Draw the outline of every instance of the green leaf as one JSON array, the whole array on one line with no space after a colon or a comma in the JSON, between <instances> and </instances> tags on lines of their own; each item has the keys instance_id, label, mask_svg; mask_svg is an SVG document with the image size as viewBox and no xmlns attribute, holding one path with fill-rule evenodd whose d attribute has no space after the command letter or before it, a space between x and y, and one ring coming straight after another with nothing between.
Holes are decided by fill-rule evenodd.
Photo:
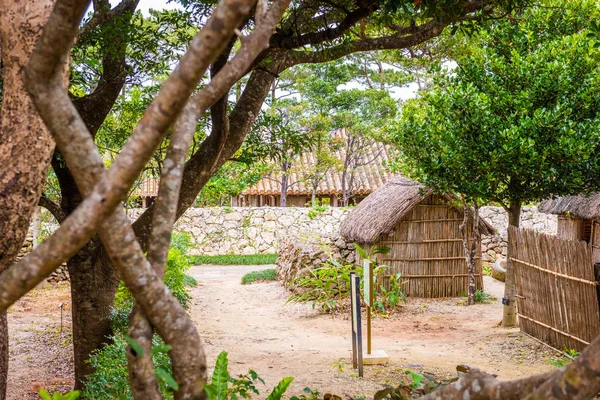
<instances>
[{"instance_id":1,"label":"green leaf","mask_svg":"<svg viewBox=\"0 0 600 400\"><path fill-rule=\"evenodd\" d=\"M63 399L66 400L74 400L79 398L81 394L80 391L72 391L63 396Z\"/></svg>"},{"instance_id":2,"label":"green leaf","mask_svg":"<svg viewBox=\"0 0 600 400\"><path fill-rule=\"evenodd\" d=\"M227 399L227 386L229 381L231 377L228 371L228 354L226 351L222 351L217 358L214 371L212 377L211 384L216 390L216 400L223 400Z\"/></svg>"},{"instance_id":3,"label":"green leaf","mask_svg":"<svg viewBox=\"0 0 600 400\"><path fill-rule=\"evenodd\" d=\"M367 259L367 255L366 250L361 247L361 246L356 243L353 243L355 247L361 258L362 260Z\"/></svg>"},{"instance_id":4,"label":"green leaf","mask_svg":"<svg viewBox=\"0 0 600 400\"><path fill-rule=\"evenodd\" d=\"M179 385L178 384L170 373L162 368L160 368L160 367L156 369L156 374L167 386L168 387L173 390L177 390L179 389Z\"/></svg>"},{"instance_id":5,"label":"green leaf","mask_svg":"<svg viewBox=\"0 0 600 400\"><path fill-rule=\"evenodd\" d=\"M144 352L140 344L134 339L127 335L125 335L124 338L125 340L129 345L130 346L137 356L143 357Z\"/></svg>"},{"instance_id":6,"label":"green leaf","mask_svg":"<svg viewBox=\"0 0 600 400\"><path fill-rule=\"evenodd\" d=\"M52 400L52 397L50 395L46 390L42 389L38 392L38 393L42 400Z\"/></svg>"},{"instance_id":7,"label":"green leaf","mask_svg":"<svg viewBox=\"0 0 600 400\"><path fill-rule=\"evenodd\" d=\"M265 399L267 400L280 400L294 379L293 377L284 377L279 383L273 390L270 395Z\"/></svg>"}]
</instances>

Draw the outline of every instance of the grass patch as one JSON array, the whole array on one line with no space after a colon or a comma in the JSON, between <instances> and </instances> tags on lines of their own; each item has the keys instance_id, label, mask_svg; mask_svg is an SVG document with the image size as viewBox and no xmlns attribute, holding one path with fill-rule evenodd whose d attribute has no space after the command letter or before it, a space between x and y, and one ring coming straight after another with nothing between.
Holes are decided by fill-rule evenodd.
<instances>
[{"instance_id":1,"label":"grass patch","mask_svg":"<svg viewBox=\"0 0 600 400\"><path fill-rule=\"evenodd\" d=\"M266 270L255 271L245 274L242 278L242 284L247 284L264 281L273 281L277 280L277 276L274 269L264 269Z\"/></svg>"},{"instance_id":2,"label":"grass patch","mask_svg":"<svg viewBox=\"0 0 600 400\"><path fill-rule=\"evenodd\" d=\"M206 256L189 256L189 262L194 265L258 265L275 264L277 258L277 254L256 254L252 255L228 255Z\"/></svg>"}]
</instances>

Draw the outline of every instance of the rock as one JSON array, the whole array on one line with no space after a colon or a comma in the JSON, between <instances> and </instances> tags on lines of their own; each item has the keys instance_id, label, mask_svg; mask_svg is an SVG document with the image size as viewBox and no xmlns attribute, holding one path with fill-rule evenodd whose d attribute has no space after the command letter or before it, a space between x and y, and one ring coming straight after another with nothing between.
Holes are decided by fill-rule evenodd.
<instances>
[{"instance_id":1,"label":"rock","mask_svg":"<svg viewBox=\"0 0 600 400\"><path fill-rule=\"evenodd\" d=\"M503 258L499 258L491 265L492 273L492 277L500 281L505 282L506 269L505 268L506 264L506 260Z\"/></svg>"}]
</instances>

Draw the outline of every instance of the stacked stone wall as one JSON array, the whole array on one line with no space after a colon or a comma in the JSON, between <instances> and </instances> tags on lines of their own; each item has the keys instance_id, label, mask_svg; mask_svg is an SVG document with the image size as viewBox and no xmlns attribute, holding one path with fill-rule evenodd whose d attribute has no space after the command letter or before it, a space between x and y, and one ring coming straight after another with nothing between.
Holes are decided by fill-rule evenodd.
<instances>
[{"instance_id":1,"label":"stacked stone wall","mask_svg":"<svg viewBox=\"0 0 600 400\"><path fill-rule=\"evenodd\" d=\"M319 236L337 241L340 223L351 210L342 208L330 208L323 210L290 207L286 208L270 207L239 208L227 207L216 207L212 208L189 208L176 224L175 230L189 233L192 240L191 255L258 254L278 253L280 239L291 237L302 237ZM498 236L482 238L483 250L483 261L492 262L499 257L506 254L506 228L509 220L506 213L501 207L483 207L480 214L498 230ZM557 216L540 213L536 207L523 207L521 226L547 233L556 234ZM47 232L56 230L57 224L52 220L44 217L41 231ZM32 249L32 237L31 232L25 244L21 256ZM142 209L127 210L132 219L142 213ZM66 275L61 271L60 275Z\"/></svg>"}]
</instances>

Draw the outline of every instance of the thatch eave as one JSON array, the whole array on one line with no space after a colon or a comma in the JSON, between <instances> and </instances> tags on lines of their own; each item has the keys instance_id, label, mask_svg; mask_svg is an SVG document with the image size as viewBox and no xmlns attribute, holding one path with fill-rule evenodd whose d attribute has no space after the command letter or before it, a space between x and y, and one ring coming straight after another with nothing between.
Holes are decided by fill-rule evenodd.
<instances>
[{"instance_id":1,"label":"thatch eave","mask_svg":"<svg viewBox=\"0 0 600 400\"><path fill-rule=\"evenodd\" d=\"M419 183L410 180L404 177L397 177L392 179L368 196L353 209L342 223L340 227L340 235L346 239L361 244L369 244L376 243L382 235L392 233L400 220L418 204L428 196L432 194L432 190ZM482 235L491 235L495 233L495 229L485 220L480 219L480 229ZM450 202L456 199L450 196L446 196Z\"/></svg>"},{"instance_id":2,"label":"thatch eave","mask_svg":"<svg viewBox=\"0 0 600 400\"><path fill-rule=\"evenodd\" d=\"M568 215L584 219L600 219L600 193L596 193L589 196L580 195L576 196L563 196L545 200L538 205L538 210L545 213L559 215Z\"/></svg>"}]
</instances>

